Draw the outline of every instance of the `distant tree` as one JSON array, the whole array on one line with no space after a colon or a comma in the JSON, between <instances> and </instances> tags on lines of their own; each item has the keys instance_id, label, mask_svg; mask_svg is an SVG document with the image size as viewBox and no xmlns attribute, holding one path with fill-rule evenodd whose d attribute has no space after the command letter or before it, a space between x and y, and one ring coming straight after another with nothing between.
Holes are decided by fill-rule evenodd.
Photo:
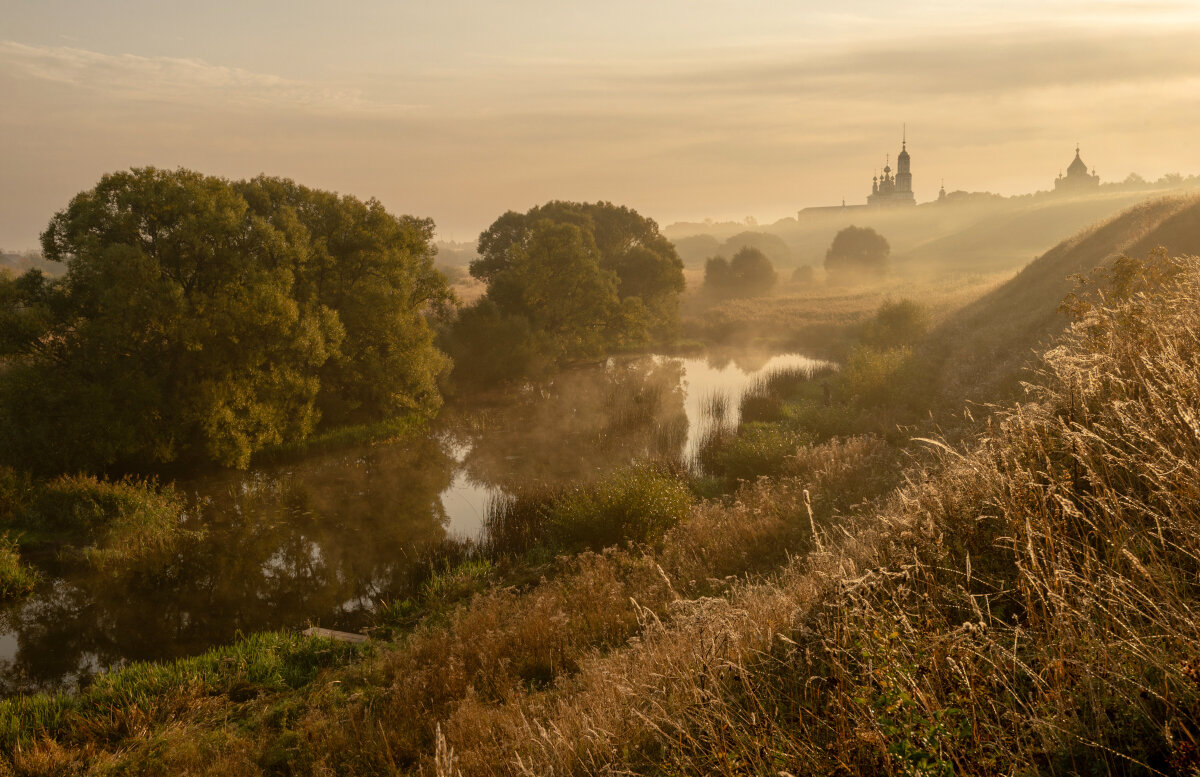
<instances>
[{"instance_id":1,"label":"distant tree","mask_svg":"<svg viewBox=\"0 0 1200 777\"><path fill-rule=\"evenodd\" d=\"M512 278L506 277L521 249L530 242L535 228L543 221L576 226L594 249L599 269L615 274L617 297L628 313L640 305L625 300L637 298L646 318L636 328L654 335L665 336L675 328L678 311L678 296L684 287L683 265L670 241L661 235L656 223L631 209L606 202L588 203L553 201L524 213L506 212L480 235L478 250L481 258L471 263L471 274L487 283L489 296L504 310L512 312L504 296ZM628 342L630 333L612 332Z\"/></svg>"},{"instance_id":2,"label":"distant tree","mask_svg":"<svg viewBox=\"0 0 1200 777\"><path fill-rule=\"evenodd\" d=\"M708 258L705 265L704 287L707 292L722 296L728 296L733 286L733 277L728 260L719 256Z\"/></svg>"},{"instance_id":3,"label":"distant tree","mask_svg":"<svg viewBox=\"0 0 1200 777\"><path fill-rule=\"evenodd\" d=\"M815 272L812 266L808 265L802 265L795 268L791 276L791 283L799 285L812 285L815 280Z\"/></svg>"},{"instance_id":4,"label":"distant tree","mask_svg":"<svg viewBox=\"0 0 1200 777\"><path fill-rule=\"evenodd\" d=\"M134 467L186 458L244 467L254 450L304 438L320 420L322 398L331 392L358 391L357 405L378 412L431 409L440 401L432 378L445 364L419 311L445 296L439 275L427 273L429 223L389 216L380 206L296 187L292 182L266 179L239 185L190 171L144 168L107 175L54 216L42 237L45 257L68 266L64 278L49 280L36 271L0 284L0 348L11 364L0 380L0 452L6 460L45 470L100 469L114 464Z\"/></svg>"},{"instance_id":5,"label":"distant tree","mask_svg":"<svg viewBox=\"0 0 1200 777\"><path fill-rule=\"evenodd\" d=\"M734 254L730 261L730 271L741 294L748 296L755 296L767 293L777 283L777 274L770 260L761 250L753 247L744 247Z\"/></svg>"},{"instance_id":6,"label":"distant tree","mask_svg":"<svg viewBox=\"0 0 1200 777\"><path fill-rule=\"evenodd\" d=\"M728 261L721 257L715 257L707 260L704 283L706 291L716 296L740 297L761 295L768 292L777 281L777 274L769 259L759 249L747 247L740 250Z\"/></svg>"},{"instance_id":7,"label":"distant tree","mask_svg":"<svg viewBox=\"0 0 1200 777\"><path fill-rule=\"evenodd\" d=\"M759 250L776 265L790 265L792 261L791 250L787 243L777 235L756 231L743 231L727 239L724 243L722 254L726 256L732 256L741 249L748 247L752 247Z\"/></svg>"},{"instance_id":8,"label":"distant tree","mask_svg":"<svg viewBox=\"0 0 1200 777\"><path fill-rule=\"evenodd\" d=\"M856 277L878 276L886 271L890 247L886 239L877 233L874 229L849 226L838 232L826 254L824 265L828 276L833 282L840 282Z\"/></svg>"},{"instance_id":9,"label":"distant tree","mask_svg":"<svg viewBox=\"0 0 1200 777\"><path fill-rule=\"evenodd\" d=\"M686 265L701 265L707 258L718 254L721 249L721 243L713 236L706 234L700 234L674 240L673 244L678 254Z\"/></svg>"}]
</instances>

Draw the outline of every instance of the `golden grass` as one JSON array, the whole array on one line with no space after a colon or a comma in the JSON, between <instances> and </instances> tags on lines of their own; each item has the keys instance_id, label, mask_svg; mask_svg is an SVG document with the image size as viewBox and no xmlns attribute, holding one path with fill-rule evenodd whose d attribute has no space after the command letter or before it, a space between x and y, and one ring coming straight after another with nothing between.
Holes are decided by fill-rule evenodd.
<instances>
[{"instance_id":1,"label":"golden grass","mask_svg":"<svg viewBox=\"0 0 1200 777\"><path fill-rule=\"evenodd\" d=\"M1033 401L997 418L988 432L963 451L940 446L937 466L918 472L878 510L864 511L768 581L738 583L725 597L677 600L666 618L649 619L635 643L613 655L595 655L555 689L509 696L501 708L470 699L447 719L443 731L455 762L440 764L438 774L832 774L1195 773L1200 725L1200 490L1200 261L1188 260L1174 289L1095 306L1045 358Z\"/></svg>"}]
</instances>

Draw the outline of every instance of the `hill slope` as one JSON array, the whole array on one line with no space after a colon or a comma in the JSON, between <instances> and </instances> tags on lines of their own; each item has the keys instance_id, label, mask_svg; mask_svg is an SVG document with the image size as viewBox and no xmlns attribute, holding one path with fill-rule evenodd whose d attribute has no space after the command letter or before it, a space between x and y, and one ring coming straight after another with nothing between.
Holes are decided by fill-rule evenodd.
<instances>
[{"instance_id":1,"label":"hill slope","mask_svg":"<svg viewBox=\"0 0 1200 777\"><path fill-rule=\"evenodd\" d=\"M1075 277L1109 265L1120 255L1146 259L1156 248L1164 247L1169 255L1200 255L1200 196L1164 198L1145 202L1066 240L1029 264L1012 279L944 320L929 336L922 353L938 402L991 401L1014 397L1022 378L1021 365L1065 328L1068 319L1057 310L1075 285Z\"/></svg>"}]
</instances>

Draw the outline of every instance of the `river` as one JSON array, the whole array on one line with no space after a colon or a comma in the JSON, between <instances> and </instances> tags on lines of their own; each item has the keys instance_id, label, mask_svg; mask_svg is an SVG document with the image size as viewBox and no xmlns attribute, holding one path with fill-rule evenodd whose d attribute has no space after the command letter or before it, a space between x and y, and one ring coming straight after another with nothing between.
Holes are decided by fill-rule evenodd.
<instances>
[{"instance_id":1,"label":"river","mask_svg":"<svg viewBox=\"0 0 1200 777\"><path fill-rule=\"evenodd\" d=\"M408 589L425 552L450 538L479 539L488 501L498 493L537 484L552 485L589 480L637 460L690 459L707 428L715 422L703 407L714 395L728 398L725 423L736 423L739 396L761 376L777 370L812 370L824 364L797 354L732 359L649 356L619 359L566 371L545 384L529 386L496 404L451 403L425 435L392 443L358 446L247 472L225 472L175 484L189 501L185 524L203 535L166 564L101 573L75 561L51 560L44 563L45 583L31 596L0 608L0 694L71 688L93 675L135 659L156 660L195 654L248 632L315 625L352 630L368 622L377 605Z\"/></svg>"}]
</instances>

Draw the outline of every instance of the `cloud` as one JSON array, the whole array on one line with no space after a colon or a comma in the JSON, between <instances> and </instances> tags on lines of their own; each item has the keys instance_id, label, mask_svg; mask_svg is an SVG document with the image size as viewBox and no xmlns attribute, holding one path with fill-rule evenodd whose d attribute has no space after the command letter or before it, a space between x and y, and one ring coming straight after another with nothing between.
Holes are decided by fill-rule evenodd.
<instances>
[{"instance_id":1,"label":"cloud","mask_svg":"<svg viewBox=\"0 0 1200 777\"><path fill-rule=\"evenodd\" d=\"M213 64L197 59L127 54L113 55L71 47L34 46L6 40L0 42L0 70L38 80L72 87L108 98L153 103L181 103L299 110L320 113L331 112L386 113L408 111L412 106L372 101L364 97L362 90L287 79L280 76Z\"/></svg>"},{"instance_id":2,"label":"cloud","mask_svg":"<svg viewBox=\"0 0 1200 777\"><path fill-rule=\"evenodd\" d=\"M710 65L663 66L648 75L645 65L612 75L630 93L653 97L674 96L692 97L853 95L858 98L880 95L939 95L948 96L999 95L1058 87L1090 88L1149 81L1158 82L1187 79L1200 70L1200 48L1193 45L1199 29L1193 28L1168 32L1143 32L1001 31L970 34L910 36L861 41L849 46L814 51L726 52Z\"/></svg>"}]
</instances>

